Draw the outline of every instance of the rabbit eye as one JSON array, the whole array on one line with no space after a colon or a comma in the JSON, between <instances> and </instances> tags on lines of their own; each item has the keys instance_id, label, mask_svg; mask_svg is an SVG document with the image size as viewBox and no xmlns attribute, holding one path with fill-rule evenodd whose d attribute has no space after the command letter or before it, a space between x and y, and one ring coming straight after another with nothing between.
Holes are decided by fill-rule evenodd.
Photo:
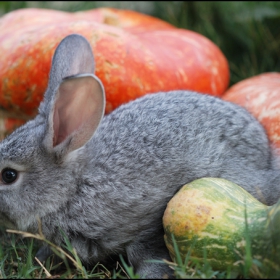
<instances>
[{"instance_id":1,"label":"rabbit eye","mask_svg":"<svg viewBox=\"0 0 280 280\"><path fill-rule=\"evenodd\" d=\"M4 169L3 169L1 173L2 181L7 184L13 183L17 178L18 176L18 172L15 170L10 168L6 168Z\"/></svg>"}]
</instances>

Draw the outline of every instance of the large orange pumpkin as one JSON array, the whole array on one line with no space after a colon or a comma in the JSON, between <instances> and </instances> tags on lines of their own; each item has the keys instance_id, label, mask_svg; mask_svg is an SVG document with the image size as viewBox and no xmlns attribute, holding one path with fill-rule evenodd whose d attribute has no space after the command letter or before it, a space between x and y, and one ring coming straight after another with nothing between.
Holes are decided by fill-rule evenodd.
<instances>
[{"instance_id":1,"label":"large orange pumpkin","mask_svg":"<svg viewBox=\"0 0 280 280\"><path fill-rule=\"evenodd\" d=\"M225 92L229 82L229 67L226 59L218 47L208 39L197 33L187 30L179 29L159 19L132 11L109 8L103 8L73 13L51 10L29 8L17 10L3 16L0 20L0 103L6 117L14 117L26 120L35 116L40 102L47 85L52 56L57 45L66 36L72 33L78 33L86 37L91 44L96 59L96 74L104 84L107 102L106 113L110 112L120 105L148 93L178 89L188 89L219 96Z\"/></svg>"},{"instance_id":2,"label":"large orange pumpkin","mask_svg":"<svg viewBox=\"0 0 280 280\"><path fill-rule=\"evenodd\" d=\"M246 79L234 85L226 91L222 97L223 99L240 105L246 108L250 112L261 122L264 127L273 146L280 149L280 73L271 72L269 73L265 73Z\"/></svg>"}]
</instances>

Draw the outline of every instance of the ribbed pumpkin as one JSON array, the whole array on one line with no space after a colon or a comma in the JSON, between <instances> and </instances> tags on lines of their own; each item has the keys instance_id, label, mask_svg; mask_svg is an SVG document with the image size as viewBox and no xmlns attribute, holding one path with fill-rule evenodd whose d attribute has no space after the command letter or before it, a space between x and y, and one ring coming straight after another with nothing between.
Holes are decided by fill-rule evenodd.
<instances>
[{"instance_id":1,"label":"ribbed pumpkin","mask_svg":"<svg viewBox=\"0 0 280 280\"><path fill-rule=\"evenodd\" d=\"M148 93L178 89L190 89L219 96L225 92L229 82L229 73L228 62L218 47L204 36L191 31L177 28L168 23L153 17L132 11L107 8L101 8L73 13L51 10L30 8L17 10L4 15L0 20L0 105L6 117L12 117L26 120L36 115L37 109L47 85L52 56L57 45L66 36L72 33L78 33L86 37L91 44L96 59L96 74L104 84L107 102L106 113L110 112L120 105Z\"/></svg>"},{"instance_id":2,"label":"ribbed pumpkin","mask_svg":"<svg viewBox=\"0 0 280 280\"><path fill-rule=\"evenodd\" d=\"M280 73L274 72L265 73L243 80L229 88L222 97L222 99L235 103L244 107L250 112L261 122L265 129L271 142L276 148L280 148Z\"/></svg>"}]
</instances>

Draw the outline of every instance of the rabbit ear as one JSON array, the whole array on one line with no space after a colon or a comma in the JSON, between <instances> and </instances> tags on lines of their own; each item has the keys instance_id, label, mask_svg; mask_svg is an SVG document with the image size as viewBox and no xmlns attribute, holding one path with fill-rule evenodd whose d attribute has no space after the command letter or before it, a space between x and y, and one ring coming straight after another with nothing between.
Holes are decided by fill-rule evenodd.
<instances>
[{"instance_id":1,"label":"rabbit ear","mask_svg":"<svg viewBox=\"0 0 280 280\"><path fill-rule=\"evenodd\" d=\"M43 143L49 151L65 151L69 152L77 149L81 147L91 138L104 114L105 100L104 89L101 82L94 74L94 59L91 47L87 40L83 37L76 34L72 34L63 39L56 49L52 62L48 87L43 100L38 111L47 121Z\"/></svg>"},{"instance_id":2,"label":"rabbit ear","mask_svg":"<svg viewBox=\"0 0 280 280\"><path fill-rule=\"evenodd\" d=\"M91 47L89 43L83 36L76 34L71 34L63 39L57 47L52 60L52 64L49 76L49 80L47 89L45 93L43 102L40 105L39 109L39 113L43 115L49 115L52 108L52 103L54 102L55 96L56 91L62 80L68 77L71 77L82 74L94 74L95 69L95 65L93 53Z\"/></svg>"},{"instance_id":3,"label":"rabbit ear","mask_svg":"<svg viewBox=\"0 0 280 280\"><path fill-rule=\"evenodd\" d=\"M57 89L56 96L51 113L48 119L48 130L44 140L48 150L52 150L61 154L68 153L81 147L91 138L98 126L104 114L105 102L105 96L102 84L98 78L91 74L83 74L64 80Z\"/></svg>"},{"instance_id":4,"label":"rabbit ear","mask_svg":"<svg viewBox=\"0 0 280 280\"><path fill-rule=\"evenodd\" d=\"M83 36L76 34L71 34L63 39L58 46L53 57L49 80L49 84L48 85L49 89L55 90L61 82L61 81L67 77L75 76L81 74L89 73L94 74L95 70L95 65L93 53L91 47L89 43Z\"/></svg>"}]
</instances>

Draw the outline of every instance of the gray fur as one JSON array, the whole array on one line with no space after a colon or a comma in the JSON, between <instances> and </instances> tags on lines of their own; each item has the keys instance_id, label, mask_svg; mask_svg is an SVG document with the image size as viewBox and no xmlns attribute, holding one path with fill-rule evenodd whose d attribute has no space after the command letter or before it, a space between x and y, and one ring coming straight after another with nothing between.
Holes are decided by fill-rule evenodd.
<instances>
[{"instance_id":1,"label":"gray fur","mask_svg":"<svg viewBox=\"0 0 280 280\"><path fill-rule=\"evenodd\" d=\"M151 94L121 106L103 119L89 141L84 145L69 155L66 149L74 135L64 141L59 152L50 146L51 140L50 117L56 98L57 87L65 77L86 73L93 74L94 62L89 45L81 36L71 35L62 41L54 57L49 86L37 117L22 126L0 143L0 170L8 166L20 171L20 177L13 185L0 184L0 222L21 230L37 232L37 216L41 219L43 232L47 238L59 245L63 241L58 228L65 232L83 261L92 264L115 254L126 254L130 263L142 277L160 278L164 274L172 274L168 266L145 262L146 259L170 259L163 240L162 216L167 203L184 184L201 177L218 177L228 179L242 186L255 197L268 204L274 204L280 196L280 172L263 127L243 108L208 95L185 91ZM73 57L77 60L77 53L82 53L91 66L80 66L72 73ZM44 257L44 250L38 253Z\"/></svg>"}]
</instances>

